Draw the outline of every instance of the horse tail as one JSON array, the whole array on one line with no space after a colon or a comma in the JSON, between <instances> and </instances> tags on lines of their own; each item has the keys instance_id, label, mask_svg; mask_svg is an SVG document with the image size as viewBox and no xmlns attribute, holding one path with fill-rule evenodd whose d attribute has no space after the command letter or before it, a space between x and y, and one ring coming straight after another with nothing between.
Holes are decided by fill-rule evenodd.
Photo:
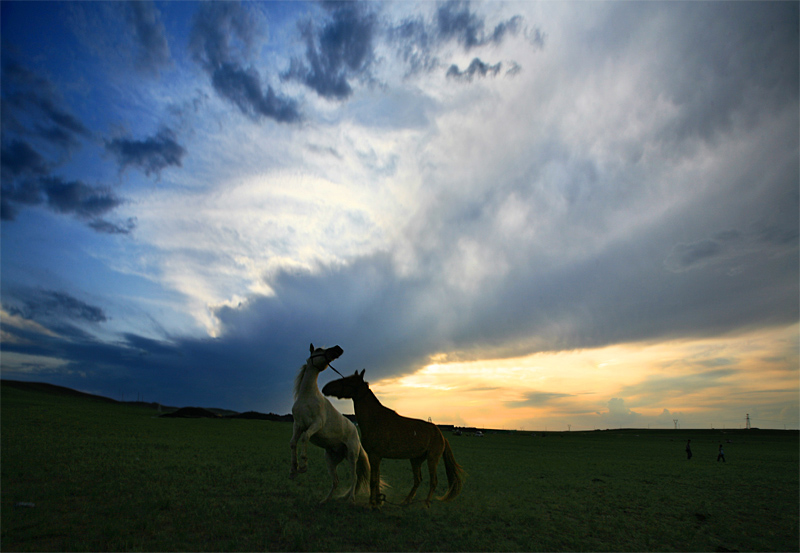
<instances>
[{"instance_id":1,"label":"horse tail","mask_svg":"<svg viewBox=\"0 0 800 553\"><path fill-rule=\"evenodd\" d=\"M355 493L357 494L363 491L370 492L370 479L371 469L368 457L363 447L359 443L359 454L356 467L356 476L357 481Z\"/></svg>"},{"instance_id":2,"label":"horse tail","mask_svg":"<svg viewBox=\"0 0 800 553\"><path fill-rule=\"evenodd\" d=\"M449 443L447 439L444 439L444 451L443 455L448 483L448 489L444 496L437 498L442 501L449 501L458 496L461 491L466 474L462 467L456 461Z\"/></svg>"}]
</instances>

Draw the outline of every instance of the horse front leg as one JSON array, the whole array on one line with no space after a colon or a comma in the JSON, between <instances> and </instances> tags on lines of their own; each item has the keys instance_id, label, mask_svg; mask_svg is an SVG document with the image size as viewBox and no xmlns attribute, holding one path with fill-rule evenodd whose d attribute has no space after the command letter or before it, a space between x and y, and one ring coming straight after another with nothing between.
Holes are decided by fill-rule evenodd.
<instances>
[{"instance_id":1,"label":"horse front leg","mask_svg":"<svg viewBox=\"0 0 800 553\"><path fill-rule=\"evenodd\" d=\"M374 510L380 510L381 506L380 489L380 468L381 458L373 455L369 455L369 459L371 468L370 477L370 507Z\"/></svg>"}]
</instances>

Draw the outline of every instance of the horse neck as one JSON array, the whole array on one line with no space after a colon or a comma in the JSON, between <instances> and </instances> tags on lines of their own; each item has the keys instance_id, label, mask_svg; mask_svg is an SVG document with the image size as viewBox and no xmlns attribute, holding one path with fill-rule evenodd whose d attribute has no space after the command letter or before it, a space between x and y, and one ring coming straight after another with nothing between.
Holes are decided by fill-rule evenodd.
<instances>
[{"instance_id":1,"label":"horse neck","mask_svg":"<svg viewBox=\"0 0 800 553\"><path fill-rule=\"evenodd\" d=\"M319 373L313 366L304 365L297 377L295 388L295 396L298 397L305 396L310 394L317 395L322 395L320 394L317 382Z\"/></svg>"},{"instance_id":2,"label":"horse neck","mask_svg":"<svg viewBox=\"0 0 800 553\"><path fill-rule=\"evenodd\" d=\"M366 386L366 391L353 400L355 413L361 427L363 427L365 422L368 426L376 414L378 415L383 411L391 411L382 405L373 392Z\"/></svg>"}]
</instances>

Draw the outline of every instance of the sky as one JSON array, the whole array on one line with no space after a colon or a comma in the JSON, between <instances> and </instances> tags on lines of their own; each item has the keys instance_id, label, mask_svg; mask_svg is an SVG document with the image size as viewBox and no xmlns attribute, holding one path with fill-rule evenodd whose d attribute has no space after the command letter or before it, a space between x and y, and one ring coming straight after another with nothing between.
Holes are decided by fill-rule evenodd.
<instances>
[{"instance_id":1,"label":"sky","mask_svg":"<svg viewBox=\"0 0 800 553\"><path fill-rule=\"evenodd\" d=\"M404 415L458 425L531 430L586 430L612 428L742 428L748 414L753 427L800 427L800 255L800 140L798 2L378 2L325 4L296 2L2 2L2 133L0 366L3 379L42 381L125 400L288 414L293 403L292 383L312 344L345 349L334 366L346 375L361 369L381 402ZM333 400L342 412L352 412L351 402ZM338 374L322 372L319 387Z\"/></svg>"}]
</instances>

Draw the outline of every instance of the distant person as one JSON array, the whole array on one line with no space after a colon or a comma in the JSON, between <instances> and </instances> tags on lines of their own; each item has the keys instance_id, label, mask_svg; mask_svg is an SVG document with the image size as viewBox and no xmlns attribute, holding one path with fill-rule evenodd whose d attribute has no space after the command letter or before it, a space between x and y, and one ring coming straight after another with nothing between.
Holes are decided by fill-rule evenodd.
<instances>
[{"instance_id":1,"label":"distant person","mask_svg":"<svg viewBox=\"0 0 800 553\"><path fill-rule=\"evenodd\" d=\"M692 453L690 443L691 443L691 439L688 439L685 450L687 454L687 460L691 459L692 457Z\"/></svg>"},{"instance_id":2,"label":"distant person","mask_svg":"<svg viewBox=\"0 0 800 553\"><path fill-rule=\"evenodd\" d=\"M718 463L721 459L724 463L725 461L725 457L723 447L721 443L719 446L719 450L717 459Z\"/></svg>"}]
</instances>

